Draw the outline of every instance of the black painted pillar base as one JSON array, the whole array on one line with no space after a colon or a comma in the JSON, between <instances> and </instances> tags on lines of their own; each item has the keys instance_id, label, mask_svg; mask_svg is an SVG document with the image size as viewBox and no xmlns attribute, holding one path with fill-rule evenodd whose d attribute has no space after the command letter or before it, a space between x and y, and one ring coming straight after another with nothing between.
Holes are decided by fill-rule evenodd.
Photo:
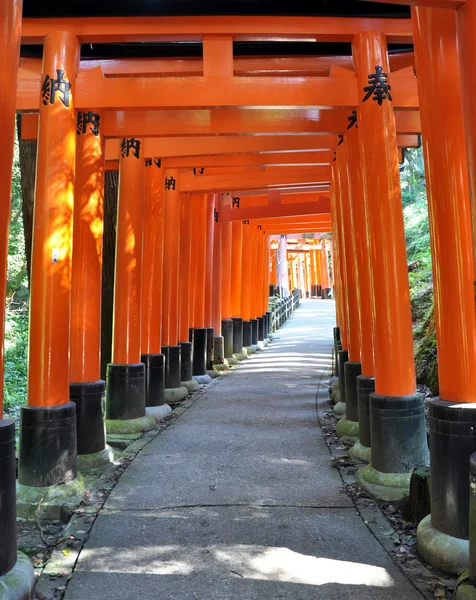
<instances>
[{"instance_id":1,"label":"black painted pillar base","mask_svg":"<svg viewBox=\"0 0 476 600\"><path fill-rule=\"evenodd\" d=\"M251 345L257 345L258 343L258 321L255 317L255 319L251 319L252 336L252 340Z\"/></svg>"},{"instance_id":2,"label":"black painted pillar base","mask_svg":"<svg viewBox=\"0 0 476 600\"><path fill-rule=\"evenodd\" d=\"M16 513L16 470L15 447L15 422L12 420L0 419L0 534L0 577L13 569L17 560Z\"/></svg>"},{"instance_id":3,"label":"black painted pillar base","mask_svg":"<svg viewBox=\"0 0 476 600\"><path fill-rule=\"evenodd\" d=\"M233 323L232 319L222 319L222 333L224 341L224 354L225 358L231 358L233 354Z\"/></svg>"},{"instance_id":4,"label":"black painted pillar base","mask_svg":"<svg viewBox=\"0 0 476 600\"><path fill-rule=\"evenodd\" d=\"M191 341L187 342L178 342L181 350L181 382L191 381L193 374L192 362L193 350L193 345Z\"/></svg>"},{"instance_id":5,"label":"black painted pillar base","mask_svg":"<svg viewBox=\"0 0 476 600\"><path fill-rule=\"evenodd\" d=\"M263 321L263 332L264 340L268 339L269 332L268 317L266 313L262 315Z\"/></svg>"},{"instance_id":6,"label":"black painted pillar base","mask_svg":"<svg viewBox=\"0 0 476 600\"><path fill-rule=\"evenodd\" d=\"M258 316L260 317L257 317L258 323L258 341L264 341L265 338L264 333L264 319L262 316Z\"/></svg>"},{"instance_id":7,"label":"black painted pillar base","mask_svg":"<svg viewBox=\"0 0 476 600\"><path fill-rule=\"evenodd\" d=\"M165 404L164 394L165 384L165 356L162 354L143 354L141 357L141 361L145 366L145 403L146 407L161 406Z\"/></svg>"},{"instance_id":8,"label":"black painted pillar base","mask_svg":"<svg viewBox=\"0 0 476 600\"><path fill-rule=\"evenodd\" d=\"M144 363L137 363L128 365L112 364L107 364L106 391L106 420L128 420L142 418L145 414L145 367Z\"/></svg>"},{"instance_id":9,"label":"black painted pillar base","mask_svg":"<svg viewBox=\"0 0 476 600\"><path fill-rule=\"evenodd\" d=\"M192 358L192 372L193 376L201 376L206 374L207 358L207 328L189 328L189 340L193 343Z\"/></svg>"},{"instance_id":10,"label":"black painted pillar base","mask_svg":"<svg viewBox=\"0 0 476 600\"><path fill-rule=\"evenodd\" d=\"M359 440L362 445L369 448L371 447L370 413L370 394L375 393L375 379L372 377L367 377L360 374L357 378L358 419L359 421Z\"/></svg>"},{"instance_id":11,"label":"black painted pillar base","mask_svg":"<svg viewBox=\"0 0 476 600\"><path fill-rule=\"evenodd\" d=\"M19 483L25 486L40 487L52 486L73 481L77 474L76 463L77 453L76 430L76 406L74 402L69 402L59 406L43 407L22 406L20 414L20 433L18 479Z\"/></svg>"},{"instance_id":12,"label":"black painted pillar base","mask_svg":"<svg viewBox=\"0 0 476 600\"><path fill-rule=\"evenodd\" d=\"M214 358L214 328L208 326L207 330L207 334L206 357L206 370L213 370Z\"/></svg>"},{"instance_id":13,"label":"black painted pillar base","mask_svg":"<svg viewBox=\"0 0 476 600\"><path fill-rule=\"evenodd\" d=\"M439 399L429 400L429 434L431 477L431 521L433 526L441 532L454 537L467 540L469 536L469 463L471 455L476 451L476 408L474 404L449 402Z\"/></svg>"},{"instance_id":14,"label":"black painted pillar base","mask_svg":"<svg viewBox=\"0 0 476 600\"><path fill-rule=\"evenodd\" d=\"M340 328L338 327L333 327L334 346L335 366L335 370L334 375L339 378L338 361L338 353L342 348L342 347L340 343L341 340L340 335Z\"/></svg>"},{"instance_id":15,"label":"black painted pillar base","mask_svg":"<svg viewBox=\"0 0 476 600\"><path fill-rule=\"evenodd\" d=\"M70 400L76 404L76 424L77 446L77 455L88 455L103 451L106 447L105 410L105 395L106 385L104 380L93 382L70 383Z\"/></svg>"},{"instance_id":16,"label":"black painted pillar base","mask_svg":"<svg viewBox=\"0 0 476 600\"><path fill-rule=\"evenodd\" d=\"M338 357L338 373L340 394L340 398L341 402L346 402L345 387L345 378L344 365L348 360L348 350L340 350L337 355Z\"/></svg>"},{"instance_id":17,"label":"black painted pillar base","mask_svg":"<svg viewBox=\"0 0 476 600\"><path fill-rule=\"evenodd\" d=\"M370 397L370 412L372 443L371 462L373 468L382 473L406 474L421 466L428 464L428 449L424 408L424 399L422 394L418 393L408 396L383 396L373 393Z\"/></svg>"},{"instance_id":18,"label":"black painted pillar base","mask_svg":"<svg viewBox=\"0 0 476 600\"><path fill-rule=\"evenodd\" d=\"M247 348L252 346L252 325L251 321L243 321L243 347Z\"/></svg>"},{"instance_id":19,"label":"black painted pillar base","mask_svg":"<svg viewBox=\"0 0 476 600\"><path fill-rule=\"evenodd\" d=\"M181 349L179 345L175 345L173 346L166 346L161 348L165 358L165 389L171 389L181 387Z\"/></svg>"},{"instance_id":20,"label":"black painted pillar base","mask_svg":"<svg viewBox=\"0 0 476 600\"><path fill-rule=\"evenodd\" d=\"M232 318L233 324L233 354L241 354L243 351L243 323L242 318L235 317Z\"/></svg>"},{"instance_id":21,"label":"black painted pillar base","mask_svg":"<svg viewBox=\"0 0 476 600\"><path fill-rule=\"evenodd\" d=\"M347 421L359 422L357 388L357 378L361 373L361 362L349 362L349 361L344 364L344 381L345 391L346 417Z\"/></svg>"},{"instance_id":22,"label":"black painted pillar base","mask_svg":"<svg viewBox=\"0 0 476 600\"><path fill-rule=\"evenodd\" d=\"M224 350L224 340L223 336L214 336L214 365L224 365L225 361Z\"/></svg>"}]
</instances>

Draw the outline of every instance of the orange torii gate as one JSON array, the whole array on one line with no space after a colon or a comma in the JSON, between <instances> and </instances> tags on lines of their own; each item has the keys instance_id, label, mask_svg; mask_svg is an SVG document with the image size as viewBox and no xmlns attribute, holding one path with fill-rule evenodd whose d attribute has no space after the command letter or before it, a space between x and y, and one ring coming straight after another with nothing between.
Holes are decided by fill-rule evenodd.
<instances>
[{"instance_id":1,"label":"orange torii gate","mask_svg":"<svg viewBox=\"0 0 476 600\"><path fill-rule=\"evenodd\" d=\"M269 236L332 232L337 316L336 338L340 338L339 371L341 398L346 400L346 417L339 422L339 434L360 436L353 453L371 461L358 475L360 483L383 498L398 498L407 492L411 469L427 460L423 399L416 391L407 270L398 172L399 148L418 147L423 133L430 211L441 400L431 402L433 514L419 528L419 550L431 561L454 565L454 557L433 558L435 536L468 539L468 459L476 444L461 422L474 430L475 318L473 285L475 269L475 160L475 111L471 65L476 35L476 9L470 0L410 0L413 19L338 17L147 17L23 18L20 0L5 0L0 8L3 36L0 42L1 118L7 142L0 161L0 183L6 198L10 190L14 113L22 113L22 139L39 139L32 265L28 405L22 408L19 468L20 497L46 486L82 487L76 474L77 454L92 461L108 460L101 410L105 387L98 374L104 169L119 169L113 355L107 382L107 425L109 431L144 431L165 415L165 400L178 401L189 388L191 349L202 359L192 364L192 375L204 378L213 358L213 339L217 345L219 361L265 342L268 325ZM181 42L202 43L203 58L80 60L80 44ZM352 56L279 57L234 56L233 43L270 41L278 38L290 44L305 39L352 44ZM14 488L10 481L7 503L0 503L0 538L14 540ZM12 569L17 559L13 542L0 552L0 577ZM325 254L306 263L307 288L313 273L325 281ZM43 60L19 56L20 38L23 46L43 45ZM0 420L0 441L11 447L15 436L11 422ZM388 55L388 43L414 43L414 52ZM6 266L9 213L2 211L3 261ZM453 428L455 447L447 451L443 428ZM40 468L36 465L40 447L46 456ZM14 463L10 461L9 478L14 481ZM193 300L181 300L193 289ZM58 432L53 446L51 428ZM459 293L446 293L445 284Z\"/></svg>"}]
</instances>

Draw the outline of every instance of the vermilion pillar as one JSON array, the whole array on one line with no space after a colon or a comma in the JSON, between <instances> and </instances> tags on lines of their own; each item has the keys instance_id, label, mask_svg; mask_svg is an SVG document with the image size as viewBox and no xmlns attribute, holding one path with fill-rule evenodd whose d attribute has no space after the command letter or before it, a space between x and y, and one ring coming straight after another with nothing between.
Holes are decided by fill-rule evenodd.
<instances>
[{"instance_id":1,"label":"vermilion pillar","mask_svg":"<svg viewBox=\"0 0 476 600\"><path fill-rule=\"evenodd\" d=\"M77 112L77 142L73 237L71 297L70 346L70 399L76 403L77 423L77 451L79 456L88 455L88 462L91 462L91 455L105 450L106 444L103 409L105 389L105 383L100 377L102 266L104 175L104 139L102 133L101 115L97 110Z\"/></svg>"},{"instance_id":2,"label":"vermilion pillar","mask_svg":"<svg viewBox=\"0 0 476 600\"><path fill-rule=\"evenodd\" d=\"M465 130L465 138L467 150L467 160L469 177L472 232L473 264L473 276L476 282L476 164L476 106L474 102L476 95L476 81L474 77L474 58L476 54L476 6L474 2L464 2L456 12L458 56L460 63L460 85L462 89L462 99ZM452 20L452 14L449 19Z\"/></svg>"},{"instance_id":3,"label":"vermilion pillar","mask_svg":"<svg viewBox=\"0 0 476 600\"><path fill-rule=\"evenodd\" d=\"M358 263L356 259L356 253L358 233L355 226L353 196L353 189L351 183L351 169L347 136L337 150L337 172L339 180L341 214L342 214L342 238L345 249L347 301L348 311L348 360L341 360L342 365L340 372L344 380L340 382L341 397L343 386L346 406L346 416L339 420L336 431L339 436L357 437L359 428L358 402L357 395L357 377L361 374L360 351L360 295ZM324 256L320 252L321 280L323 287L323 262Z\"/></svg>"},{"instance_id":4,"label":"vermilion pillar","mask_svg":"<svg viewBox=\"0 0 476 600\"><path fill-rule=\"evenodd\" d=\"M220 220L220 212L221 194L215 194L214 200L215 208L214 216L213 259L212 298L212 316L211 325L214 330L214 365L223 365L225 356L224 347L224 338L222 334L222 278L223 274L222 267L222 224Z\"/></svg>"},{"instance_id":5,"label":"vermilion pillar","mask_svg":"<svg viewBox=\"0 0 476 600\"><path fill-rule=\"evenodd\" d=\"M0 156L0 197L4 200L0 216L0 245L1 253L0 288L3 299L6 295L6 283L10 213L9 209L11 192L17 81L20 45L22 6L22 0L5 0L0 6L0 123L2 134L2 152ZM4 367L3 342L0 346L0 523L0 575L5 597L10 595L9 587L12 586L12 597L18 594L17 581L21 579L25 587L33 588L34 574L28 559L17 553L16 532L16 493L15 424L13 420L3 419ZM5 302L3 302L0 314L0 331L2 342L4 334ZM17 568L19 577L14 575ZM2 577L7 574L14 577Z\"/></svg>"},{"instance_id":6,"label":"vermilion pillar","mask_svg":"<svg viewBox=\"0 0 476 600\"><path fill-rule=\"evenodd\" d=\"M242 267L242 251L243 225L241 221L233 221L232 228L232 251L231 274L231 306L233 325L233 350L234 354L241 354L243 346L243 330L241 312L241 289Z\"/></svg>"},{"instance_id":7,"label":"vermilion pillar","mask_svg":"<svg viewBox=\"0 0 476 600\"><path fill-rule=\"evenodd\" d=\"M329 268L327 250L326 240L324 238L321 242L321 248L320 252L321 262L321 277L323 290L329 290L330 286L329 272Z\"/></svg>"},{"instance_id":8,"label":"vermilion pillar","mask_svg":"<svg viewBox=\"0 0 476 600\"><path fill-rule=\"evenodd\" d=\"M339 380L340 400L346 403L346 391L344 365L349 359L349 348L353 346L353 356L358 352L358 327L356 319L356 312L355 297L353 293L355 288L351 284L353 273L349 271L352 259L351 250L351 239L348 220L343 214L348 203L343 201L348 189L347 175L345 167L346 157L341 144L336 153L334 185L335 185L335 203L336 225L338 232L337 239L339 246L340 273L342 284L342 310L344 325L341 337L341 347L337 351L337 367ZM319 255L317 255L319 264L318 273L320 273L320 266ZM347 232L345 226L347 223Z\"/></svg>"},{"instance_id":9,"label":"vermilion pillar","mask_svg":"<svg viewBox=\"0 0 476 600\"><path fill-rule=\"evenodd\" d=\"M355 36L353 47L360 101L358 109L358 127L363 169L366 213L368 215L373 295L374 364L375 368L376 393L371 395L370 410L372 437L371 465L358 473L362 484L381 484L381 488L367 486L373 490L380 489L382 498L387 494L389 485L395 491L394 498L408 493L410 474L414 467L426 463L428 456L422 395L416 393L411 315L401 197L394 111L385 36L374 33L363 33ZM395 479L381 475L389 472L401 475Z\"/></svg>"},{"instance_id":10,"label":"vermilion pillar","mask_svg":"<svg viewBox=\"0 0 476 600\"><path fill-rule=\"evenodd\" d=\"M162 309L162 294L164 239L164 170L160 158L145 159L145 174L143 225L142 289L141 298L142 305L141 326L141 361L145 366L145 388L146 412L160 420L170 412L169 407L165 406L165 356L161 353Z\"/></svg>"},{"instance_id":11,"label":"vermilion pillar","mask_svg":"<svg viewBox=\"0 0 476 600\"><path fill-rule=\"evenodd\" d=\"M187 193L181 193L181 200L180 250L180 280L179 284L180 294L180 302L178 307L179 313L179 345L181 349L181 382L191 381L193 377L192 361L193 351L193 345L190 339L191 313L191 304L193 295L191 291L192 230L192 217L191 195Z\"/></svg>"},{"instance_id":12,"label":"vermilion pillar","mask_svg":"<svg viewBox=\"0 0 476 600\"><path fill-rule=\"evenodd\" d=\"M340 181L337 172L337 166L335 161L331 168L331 193L330 195L333 231L333 235L335 242L335 251L338 279L338 284L337 307L340 318L338 323L340 330L340 338L342 349L347 350L348 346L348 318L347 301L346 272L345 251L342 239L342 219L340 193Z\"/></svg>"},{"instance_id":13,"label":"vermilion pillar","mask_svg":"<svg viewBox=\"0 0 476 600\"><path fill-rule=\"evenodd\" d=\"M278 261L278 273L279 279L280 293L281 297L287 297L289 294L289 274L287 252L287 235L281 235L279 240Z\"/></svg>"},{"instance_id":14,"label":"vermilion pillar","mask_svg":"<svg viewBox=\"0 0 476 600\"><path fill-rule=\"evenodd\" d=\"M413 11L415 51L428 200L434 291L434 303L438 360L439 399L430 401L429 411L432 481L432 498L431 515L420 524L418 538L420 551L430 563L435 561L434 554L435 539L443 534L458 538L469 539L469 457L476 449L476 411L473 404L476 400L476 326L473 283L474 279L470 201L458 53L456 41L456 20L454 11L421 8ZM454 570L450 555L447 570Z\"/></svg>"},{"instance_id":15,"label":"vermilion pillar","mask_svg":"<svg viewBox=\"0 0 476 600\"><path fill-rule=\"evenodd\" d=\"M30 486L48 486L71 481L76 477L76 449L75 404L69 401L69 329L70 317L72 224L74 200L74 183L76 148L76 115L74 105L76 76L79 63L79 42L75 36L65 32L55 32L45 37L44 44L39 124L30 290L30 320L28 390L28 406L22 408L20 442L19 483ZM37 461L41 452L42 462Z\"/></svg>"},{"instance_id":16,"label":"vermilion pillar","mask_svg":"<svg viewBox=\"0 0 476 600\"><path fill-rule=\"evenodd\" d=\"M252 277L252 226L249 221L245 221L243 225L242 250L242 266L241 289L241 314L243 321L243 346L249 349L252 345L251 299Z\"/></svg>"},{"instance_id":17,"label":"vermilion pillar","mask_svg":"<svg viewBox=\"0 0 476 600\"><path fill-rule=\"evenodd\" d=\"M192 295L191 310L191 321L190 340L193 344L193 376L206 376L207 358L207 330L205 320L205 297L207 258L207 194L192 194L192 261L190 287L190 291Z\"/></svg>"},{"instance_id":18,"label":"vermilion pillar","mask_svg":"<svg viewBox=\"0 0 476 600\"><path fill-rule=\"evenodd\" d=\"M181 356L179 342L179 320L178 316L180 259L180 226L181 202L179 186L180 182L180 169L165 169L164 174L164 244L162 316L162 352L165 356L166 368L165 386L167 402L167 390L180 389L181 377Z\"/></svg>"},{"instance_id":19,"label":"vermilion pillar","mask_svg":"<svg viewBox=\"0 0 476 600\"><path fill-rule=\"evenodd\" d=\"M206 238L205 261L205 312L205 326L207 329L207 363L206 365L208 370L213 370L214 354L214 330L212 326L212 309L213 287L213 261L215 224L215 194L209 193L206 198L207 211L206 216Z\"/></svg>"},{"instance_id":20,"label":"vermilion pillar","mask_svg":"<svg viewBox=\"0 0 476 600\"><path fill-rule=\"evenodd\" d=\"M348 343L349 361L354 362L360 362L360 342L359 333L360 327L359 312L358 274L356 270L357 265L354 260L356 241L356 235L353 224L352 205L352 192L349 179L350 172L349 167L348 145L345 140L337 149L337 174L339 178L339 188L340 192L338 200L340 207L342 235L339 239L341 240L345 259L345 271L347 295L348 327ZM320 256L320 265L323 256ZM322 275L322 267L319 271Z\"/></svg>"},{"instance_id":21,"label":"vermilion pillar","mask_svg":"<svg viewBox=\"0 0 476 600\"><path fill-rule=\"evenodd\" d=\"M232 221L223 221L220 226L221 232L221 294L222 316L222 332L224 340L224 350L225 358L233 360L233 328L231 302L231 282L232 260ZM222 196L222 207L231 207L231 198L228 194Z\"/></svg>"},{"instance_id":22,"label":"vermilion pillar","mask_svg":"<svg viewBox=\"0 0 476 600\"><path fill-rule=\"evenodd\" d=\"M359 434L359 442L351 451L355 457L368 462L370 458L371 439L370 434L370 408L369 397L375 390L373 346L372 298L373 290L370 277L370 251L368 241L368 221L366 217L366 209L361 166L362 162L357 125L356 121L352 121L345 135L348 152L349 163L349 182L352 192L352 220L355 233L353 249L355 268L358 275L357 287L355 291L358 297L359 323L360 321L359 337L361 373L357 378L357 385L356 389L358 408Z\"/></svg>"},{"instance_id":23,"label":"vermilion pillar","mask_svg":"<svg viewBox=\"0 0 476 600\"><path fill-rule=\"evenodd\" d=\"M155 422L153 418L145 416L145 365L141 361L142 262L143 242L143 215L145 196L145 163L142 153L142 141L134 138L124 138L121 143L121 154L119 162L119 175L114 293L112 361L107 368L106 410L108 432L129 432L131 426L138 430L154 428Z\"/></svg>"}]
</instances>

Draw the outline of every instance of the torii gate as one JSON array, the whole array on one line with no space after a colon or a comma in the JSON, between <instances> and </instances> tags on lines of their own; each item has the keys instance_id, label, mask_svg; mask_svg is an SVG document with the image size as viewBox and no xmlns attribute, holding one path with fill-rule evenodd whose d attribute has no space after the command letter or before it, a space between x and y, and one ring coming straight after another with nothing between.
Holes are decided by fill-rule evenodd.
<instances>
[{"instance_id":1,"label":"torii gate","mask_svg":"<svg viewBox=\"0 0 476 600\"><path fill-rule=\"evenodd\" d=\"M80 454L107 458L101 410L104 387L99 375L102 191L104 169L119 169L113 356L108 374L107 411L109 431L147 430L163 412L164 388L158 383L165 364L169 398L179 398L192 373L205 376L212 336L224 339L224 354L241 354L245 341L265 338L269 273L269 235L332 231L340 364L341 393L348 407L340 432L360 434L360 445L354 450L372 461L359 475L361 483L384 497L405 495L411 470L427 459L423 399L416 393L410 308L398 170L399 148L417 146L422 132L429 193L441 401L431 403L432 418L456 430L458 422L476 424L470 407L476 391L476 328L473 287L476 210L470 199L476 197L474 80L471 67L475 48L476 10L472 0L412 0L412 19L329 17L168 17L21 19L21 0L6 0L0 7L1 124L5 139L0 165L0 183L4 198L10 194L14 115L21 112L23 139L39 139L32 265L28 405L22 408L19 483L29 490L66 482L80 486L76 473L76 407ZM468 455L476 446L457 430L455 450L445 454L442 431L432 428L433 521L425 520L419 534L419 550L431 560L429 549L437 534L467 539ZM80 61L80 44L165 41L202 41L204 59ZM353 58L329 57L269 59L233 57L233 42L276 39L314 39L352 43ZM1 510L2 539L13 539L14 503L10 484L9 500ZM22 59L18 70L20 39L23 45L43 44L43 61ZM13 543L0 555L0 577L14 568L17 553ZM415 54L387 56L388 43L415 43ZM8 209L0 213L4 267L8 237ZM11 423L1 420L0 440L15 441ZM243 204L234 209L232 197L241 197ZM74 252L70 252L74 217ZM38 466L39 448L45 459Z\"/></svg>"}]
</instances>

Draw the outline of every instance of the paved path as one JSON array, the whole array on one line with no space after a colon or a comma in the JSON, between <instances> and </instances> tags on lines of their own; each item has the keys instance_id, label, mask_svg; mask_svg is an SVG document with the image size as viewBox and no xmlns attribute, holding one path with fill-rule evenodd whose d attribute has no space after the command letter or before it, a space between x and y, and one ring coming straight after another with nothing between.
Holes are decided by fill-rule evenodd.
<instances>
[{"instance_id":1,"label":"paved path","mask_svg":"<svg viewBox=\"0 0 476 600\"><path fill-rule=\"evenodd\" d=\"M365 526L343 489L338 472L330 466L330 457L316 419L315 400L318 383L329 375L334 306L333 301L306 301L278 333L272 346L245 363L239 370L212 383L205 394L171 426L146 446L121 478L94 525L90 539L81 554L66 595L66 600L266 600L343 599L414 600L422 597L403 576Z\"/></svg>"}]
</instances>

